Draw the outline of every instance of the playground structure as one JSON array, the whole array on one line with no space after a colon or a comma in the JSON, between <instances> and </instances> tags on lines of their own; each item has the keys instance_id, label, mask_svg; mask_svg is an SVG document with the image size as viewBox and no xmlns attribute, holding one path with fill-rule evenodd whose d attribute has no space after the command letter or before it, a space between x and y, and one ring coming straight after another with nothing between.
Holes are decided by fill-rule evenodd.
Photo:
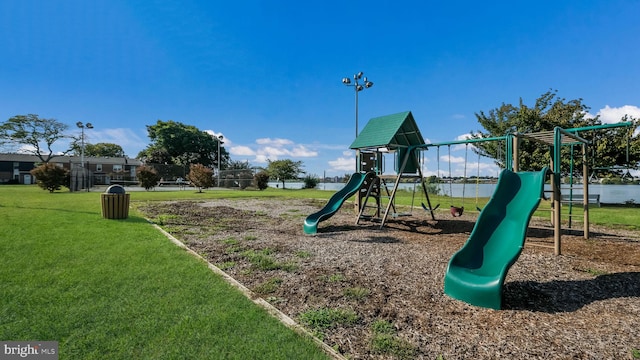
<instances>
[{"instance_id":1,"label":"playground structure","mask_svg":"<svg viewBox=\"0 0 640 360\"><path fill-rule=\"evenodd\" d=\"M444 292L451 297L479 306L500 309L502 302L502 289L508 270L517 260L523 249L530 220L542 199L546 199L545 193L550 193L555 255L561 255L562 213L561 172L561 148L566 145L571 146L570 174L573 174L573 147L577 145L582 147L583 167L583 187L582 200L584 221L583 238L589 239L589 207L590 197L587 180L589 176L587 156L590 141L580 136L580 132L633 125L630 123L609 124L570 129L556 128L552 131L524 134L508 134L502 137L473 139L426 145L410 111L371 119L350 147L358 154L357 172L353 174L345 188L334 195L323 209L307 217L303 226L305 234L315 234L319 222L335 214L347 198L356 195L357 225L362 218L379 217L381 229L389 216L396 217L403 216L395 205L395 196L402 178L418 179L428 205L421 204L435 221L434 208L431 203L423 175L419 152L434 147L447 146L465 143L465 179L468 145L479 142L494 141L505 141L505 168L500 174L498 184L487 205L480 212L471 234L461 249L452 256L446 269ZM538 172L519 172L520 143L524 139L541 142L549 146L551 164ZM384 162L383 153L395 153L395 176L384 176ZM451 205L451 213L454 217L462 215L464 208ZM382 198L387 198L387 204L381 217ZM550 180L550 191L544 191L548 176ZM388 180L393 181L392 189L388 188ZM366 214L366 210L372 208L374 214ZM571 201L573 192L572 186L569 190ZM375 205L369 205L369 201L375 201Z\"/></svg>"},{"instance_id":2,"label":"playground structure","mask_svg":"<svg viewBox=\"0 0 640 360\"><path fill-rule=\"evenodd\" d=\"M577 194L573 194L573 185L568 189L570 202L561 192L561 150L563 146L578 146L582 147L583 165L583 179L589 179L589 173L587 157L590 141L580 136L583 132L620 127L631 127L633 123L625 122L567 129L557 127L553 130L534 133L514 133L498 137L469 139L437 143L426 143L410 111L373 118L369 121L350 147L358 153L356 174L371 173L370 181L363 182L358 189L351 188L355 183L347 184L345 193L349 195L331 199L323 209L305 219L304 234L315 234L319 222L327 219L340 208L346 199L355 194L356 224L365 219L378 220L382 229L389 218L396 218L412 214L399 212L395 200L400 183L404 180L413 180L414 184L420 184L420 190L427 204L421 204L432 220L436 220L435 211L439 204L434 207L431 203L422 171L423 167L420 152L436 147L439 155L440 147L456 145L470 145L483 142L499 142L504 144L504 164L506 170L519 172L520 142L525 140L541 142L549 146L550 158L550 190L545 192L545 198L551 201L551 219L554 229L554 254L561 255L562 214L561 209L565 202L571 208L575 205L583 205L583 238L589 239L589 204L594 201L588 190L588 186L583 186L582 201L575 201ZM395 175L383 175L385 168L385 154L394 154ZM455 217L454 210L460 214L464 209L451 204L451 212ZM466 174L466 153L465 155L465 178ZM573 168L573 157L571 163Z\"/></svg>"}]
</instances>

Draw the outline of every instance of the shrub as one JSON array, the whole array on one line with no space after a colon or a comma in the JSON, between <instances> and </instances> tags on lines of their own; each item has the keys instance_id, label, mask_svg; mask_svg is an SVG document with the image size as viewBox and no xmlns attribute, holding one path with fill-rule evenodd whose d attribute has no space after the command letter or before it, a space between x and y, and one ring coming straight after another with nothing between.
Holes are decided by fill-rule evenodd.
<instances>
[{"instance_id":1,"label":"shrub","mask_svg":"<svg viewBox=\"0 0 640 360\"><path fill-rule=\"evenodd\" d=\"M254 181L255 187L259 189L260 190L264 190L268 187L269 175L266 171L262 171L257 173L256 173L254 177Z\"/></svg>"},{"instance_id":2,"label":"shrub","mask_svg":"<svg viewBox=\"0 0 640 360\"><path fill-rule=\"evenodd\" d=\"M431 183L425 182L424 186L426 190L429 195L439 195L440 193L440 189L438 183ZM422 192L423 191L420 185L416 186L416 191Z\"/></svg>"},{"instance_id":3,"label":"shrub","mask_svg":"<svg viewBox=\"0 0 640 360\"><path fill-rule=\"evenodd\" d=\"M153 188L157 185L161 178L157 171L153 167L147 166L140 166L137 170L137 176L140 185L146 189L147 191Z\"/></svg>"},{"instance_id":4,"label":"shrub","mask_svg":"<svg viewBox=\"0 0 640 360\"><path fill-rule=\"evenodd\" d=\"M316 177L311 175L307 175L304 179L304 188L307 189L314 189L319 183L319 179Z\"/></svg>"},{"instance_id":5,"label":"shrub","mask_svg":"<svg viewBox=\"0 0 640 360\"><path fill-rule=\"evenodd\" d=\"M198 192L202 192L202 189L212 187L214 183L213 180L213 169L208 168L201 164L191 164L190 167L190 171L187 178L192 184L198 188Z\"/></svg>"},{"instance_id":6,"label":"shrub","mask_svg":"<svg viewBox=\"0 0 640 360\"><path fill-rule=\"evenodd\" d=\"M42 189L47 190L51 193L59 189L63 186L69 187L69 181L68 170L50 163L45 163L31 170L30 173L36 178L36 182Z\"/></svg>"}]
</instances>

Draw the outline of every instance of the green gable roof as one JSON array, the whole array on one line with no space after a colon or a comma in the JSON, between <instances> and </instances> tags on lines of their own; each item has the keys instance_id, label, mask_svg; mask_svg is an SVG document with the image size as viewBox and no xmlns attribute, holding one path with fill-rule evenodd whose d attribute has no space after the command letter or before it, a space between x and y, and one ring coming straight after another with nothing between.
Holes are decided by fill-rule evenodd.
<instances>
[{"instance_id":1,"label":"green gable roof","mask_svg":"<svg viewBox=\"0 0 640 360\"><path fill-rule=\"evenodd\" d=\"M374 118L370 119L362 131L350 146L351 149L377 148L384 147L391 149L402 148L417 145L423 145L425 142L410 111L398 113Z\"/></svg>"}]
</instances>

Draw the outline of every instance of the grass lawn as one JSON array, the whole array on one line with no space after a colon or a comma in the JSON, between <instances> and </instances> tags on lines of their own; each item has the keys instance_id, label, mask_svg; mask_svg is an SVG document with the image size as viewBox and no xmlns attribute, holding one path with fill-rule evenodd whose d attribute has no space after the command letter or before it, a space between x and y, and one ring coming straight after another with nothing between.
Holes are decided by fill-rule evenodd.
<instances>
[{"instance_id":1,"label":"grass lawn","mask_svg":"<svg viewBox=\"0 0 640 360\"><path fill-rule=\"evenodd\" d=\"M207 359L214 358L237 359L324 359L328 358L313 342L285 327L209 270L206 265L171 243L148 223L133 208L127 220L107 220L100 216L100 192L58 192L51 194L35 186L7 185L0 187L0 251L2 255L0 303L0 340L53 340L59 342L61 359ZM200 193L192 190L131 192L132 204L149 201L247 197L330 198L332 191L268 189L264 191L207 191ZM592 224L638 229L637 220L640 216L640 208L610 207L591 207ZM448 216L448 205L461 203L461 199L433 196L431 204L442 204L438 217ZM412 203L412 192L402 191L398 195L397 204L408 206ZM415 211L423 211L419 203L424 201L417 193L413 201ZM470 209L475 208L475 199L467 198L463 204ZM488 199L479 199L479 206L483 207ZM549 212L541 211L538 215L549 217ZM541 209L549 207L548 202L542 202Z\"/></svg>"},{"instance_id":2,"label":"grass lawn","mask_svg":"<svg viewBox=\"0 0 640 360\"><path fill-rule=\"evenodd\" d=\"M171 243L133 210L127 220L107 220L100 216L100 193L71 193L64 191L51 194L36 186L0 186L0 251L2 255L0 304L0 340L52 340L60 342L60 359L324 359L328 358L312 341L287 328L210 271L205 264ZM134 193L131 201L163 199L179 196L202 198L203 194L184 191L169 193ZM248 192L225 192L225 196L239 196ZM213 196L211 191L203 196Z\"/></svg>"}]
</instances>

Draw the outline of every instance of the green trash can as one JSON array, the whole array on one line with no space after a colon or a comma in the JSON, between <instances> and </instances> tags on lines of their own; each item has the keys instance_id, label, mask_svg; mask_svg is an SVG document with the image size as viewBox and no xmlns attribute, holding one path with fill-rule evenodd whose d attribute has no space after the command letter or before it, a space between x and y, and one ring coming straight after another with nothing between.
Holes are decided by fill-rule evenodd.
<instances>
[{"instance_id":1,"label":"green trash can","mask_svg":"<svg viewBox=\"0 0 640 360\"><path fill-rule=\"evenodd\" d=\"M128 216L130 200L130 195L126 193L124 188L119 185L110 185L104 193L101 194L102 214L103 218L110 219L126 219Z\"/></svg>"}]
</instances>

